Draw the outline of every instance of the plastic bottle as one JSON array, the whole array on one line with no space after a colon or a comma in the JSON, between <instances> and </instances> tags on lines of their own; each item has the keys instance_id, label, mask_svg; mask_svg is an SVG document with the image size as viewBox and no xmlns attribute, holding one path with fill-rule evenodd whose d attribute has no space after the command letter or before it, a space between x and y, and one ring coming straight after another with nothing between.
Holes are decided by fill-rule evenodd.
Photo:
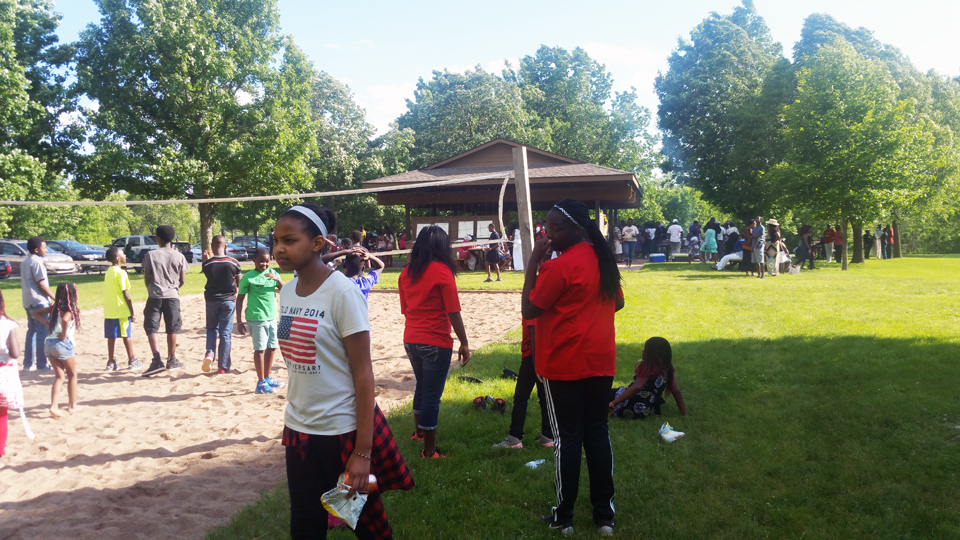
<instances>
[{"instance_id":1,"label":"plastic bottle","mask_svg":"<svg viewBox=\"0 0 960 540\"><path fill-rule=\"evenodd\" d=\"M545 459L537 459L539 460L532 461L525 464L525 466L532 469L536 469L537 468L541 465L545 463Z\"/></svg>"}]
</instances>

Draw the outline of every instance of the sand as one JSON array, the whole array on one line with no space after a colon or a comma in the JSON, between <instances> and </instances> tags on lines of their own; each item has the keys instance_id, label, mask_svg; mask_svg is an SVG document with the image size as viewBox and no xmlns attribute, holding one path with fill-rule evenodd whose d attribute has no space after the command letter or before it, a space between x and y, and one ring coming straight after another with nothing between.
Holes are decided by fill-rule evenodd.
<instances>
[{"instance_id":1,"label":"sand","mask_svg":"<svg viewBox=\"0 0 960 540\"><path fill-rule=\"evenodd\" d=\"M182 298L184 329L179 336L178 357L186 368L145 378L125 370L109 374L103 370L107 360L106 344L102 336L102 309L83 310L84 329L76 334L79 372L78 411L66 412L66 388L61 392L62 419L52 419L48 413L52 374L22 371L27 416L37 438L27 440L17 412L10 412L7 455L0 459L0 538L202 538L208 529L226 523L235 513L286 478L280 441L285 403L284 388L271 395L253 394L256 382L250 337L233 334L232 373L221 375L204 374L199 367L205 348L204 309L202 295ZM372 352L379 404L384 409L394 408L412 395L415 382L402 345L403 321L396 292L371 293ZM520 294L515 293L462 293L463 317L472 349L497 340L520 322ZM149 349L139 321L136 325L134 351L145 365L149 362ZM287 374L279 354L273 377L284 382ZM126 366L125 353L118 342L119 364ZM19 339L23 342L25 323L20 321Z\"/></svg>"}]
</instances>

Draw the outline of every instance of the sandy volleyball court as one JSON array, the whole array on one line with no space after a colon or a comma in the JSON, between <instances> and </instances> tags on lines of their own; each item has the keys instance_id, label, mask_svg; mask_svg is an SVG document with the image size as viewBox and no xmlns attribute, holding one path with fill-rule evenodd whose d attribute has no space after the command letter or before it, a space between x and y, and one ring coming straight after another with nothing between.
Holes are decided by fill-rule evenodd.
<instances>
[{"instance_id":1,"label":"sandy volleyball court","mask_svg":"<svg viewBox=\"0 0 960 540\"><path fill-rule=\"evenodd\" d=\"M47 414L52 374L22 373L28 417L37 439L26 439L17 412L10 412L7 455L0 459L0 539L65 538L202 538L208 528L224 523L238 510L284 479L283 455L279 442L285 398L284 388L274 395L254 395L256 382L250 337L233 335L233 373L215 376L201 372L200 363L205 347L204 304L201 295L182 299L184 329L179 338L178 356L186 369L145 378L125 371L106 373L106 342L102 338L102 309L83 310L84 329L76 335L80 375L79 410L56 421ZM413 392L414 379L402 347L403 322L396 293L372 293L370 299L374 367L379 403L385 409L401 404ZM461 295L464 321L472 349L494 341L520 323L520 293L465 293ZM144 365L149 364L149 351L138 316L134 350ZM286 371L279 357L273 377L286 381ZM118 342L118 364L126 365L125 353ZM20 321L19 341L23 343L25 323ZM66 410L66 388L61 395L61 407Z\"/></svg>"}]
</instances>

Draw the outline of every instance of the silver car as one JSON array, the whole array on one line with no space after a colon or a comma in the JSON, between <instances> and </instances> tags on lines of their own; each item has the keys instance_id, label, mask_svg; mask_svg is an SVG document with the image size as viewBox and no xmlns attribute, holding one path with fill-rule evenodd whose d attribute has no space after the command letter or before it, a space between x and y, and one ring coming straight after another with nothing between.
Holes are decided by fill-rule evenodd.
<instances>
[{"instance_id":1,"label":"silver car","mask_svg":"<svg viewBox=\"0 0 960 540\"><path fill-rule=\"evenodd\" d=\"M28 254L27 249L27 242L20 240L0 240L0 257L9 262L13 270L13 272L19 274L22 262ZM77 271L77 266L70 256L52 251L48 251L47 255L44 259L44 266L49 274L67 274Z\"/></svg>"}]
</instances>

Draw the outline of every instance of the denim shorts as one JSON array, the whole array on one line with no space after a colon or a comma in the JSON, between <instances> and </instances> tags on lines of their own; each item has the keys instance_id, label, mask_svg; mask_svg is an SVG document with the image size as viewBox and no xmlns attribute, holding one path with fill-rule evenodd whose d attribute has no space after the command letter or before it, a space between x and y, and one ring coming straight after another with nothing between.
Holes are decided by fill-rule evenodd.
<instances>
[{"instance_id":1,"label":"denim shorts","mask_svg":"<svg viewBox=\"0 0 960 540\"><path fill-rule=\"evenodd\" d=\"M409 359L416 378L416 387L413 402L413 413L419 415L418 428L425 430L437 430L440 404L452 358L452 348L443 348L431 345L404 343L404 347Z\"/></svg>"},{"instance_id":2,"label":"denim shorts","mask_svg":"<svg viewBox=\"0 0 960 540\"><path fill-rule=\"evenodd\" d=\"M61 340L54 337L48 337L44 342L44 353L46 357L58 360L65 360L74 356L74 343L69 340Z\"/></svg>"},{"instance_id":3,"label":"denim shorts","mask_svg":"<svg viewBox=\"0 0 960 540\"><path fill-rule=\"evenodd\" d=\"M270 321L247 321L247 327L253 342L254 351L263 351L267 349L278 349L277 326L277 320Z\"/></svg>"}]
</instances>

